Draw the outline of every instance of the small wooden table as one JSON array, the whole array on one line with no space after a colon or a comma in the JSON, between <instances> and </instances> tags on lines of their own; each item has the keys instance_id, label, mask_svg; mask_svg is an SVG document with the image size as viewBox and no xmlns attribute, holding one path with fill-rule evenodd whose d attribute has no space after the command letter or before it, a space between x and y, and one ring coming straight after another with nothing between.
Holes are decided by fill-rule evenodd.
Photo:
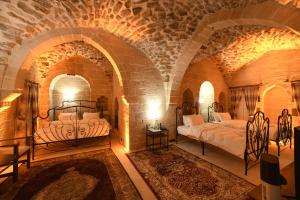
<instances>
[{"instance_id":1,"label":"small wooden table","mask_svg":"<svg viewBox=\"0 0 300 200\"><path fill-rule=\"evenodd\" d=\"M146 130L146 148L150 147L150 148L153 152L154 150L159 148L166 147L168 150L169 140L169 131L165 128L159 127L161 128L157 129L149 128L147 125ZM152 142L153 143L149 144L148 139L149 137L152 138ZM160 143L155 143L155 141L158 137L159 138L159 142ZM164 145L162 142L162 139L164 139L164 137L166 141ZM154 147L158 145L159 144L159 147L156 148Z\"/></svg>"},{"instance_id":2,"label":"small wooden table","mask_svg":"<svg viewBox=\"0 0 300 200\"><path fill-rule=\"evenodd\" d=\"M281 194L282 198L291 199L296 199L295 182L295 175L294 166L295 168L294 162L285 167L281 170L281 174L284 176L287 181L287 185L282 185L281 188ZM262 190L261 184L247 194L252 198L256 200L261 200L262 198L262 193L261 188Z\"/></svg>"}]
</instances>

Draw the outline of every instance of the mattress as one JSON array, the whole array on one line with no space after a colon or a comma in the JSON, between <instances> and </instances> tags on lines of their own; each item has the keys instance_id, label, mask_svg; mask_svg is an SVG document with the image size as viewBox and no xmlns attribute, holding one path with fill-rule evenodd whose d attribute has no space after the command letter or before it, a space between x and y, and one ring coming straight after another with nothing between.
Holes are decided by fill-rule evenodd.
<instances>
[{"instance_id":1,"label":"mattress","mask_svg":"<svg viewBox=\"0 0 300 200\"><path fill-rule=\"evenodd\" d=\"M61 141L79 139L84 138L88 138L109 135L110 125L105 119L82 119L84 120L79 120L53 121L43 126L35 132L34 137L35 144L40 144Z\"/></svg>"},{"instance_id":2,"label":"mattress","mask_svg":"<svg viewBox=\"0 0 300 200\"><path fill-rule=\"evenodd\" d=\"M226 127L223 125L215 123L203 123L205 124L190 127L190 130L188 134L189 137L195 138L206 143L208 143L220 148L232 154L241 158L243 158L246 145L246 137L245 130L230 127Z\"/></svg>"},{"instance_id":3,"label":"mattress","mask_svg":"<svg viewBox=\"0 0 300 200\"><path fill-rule=\"evenodd\" d=\"M225 120L219 123L221 124L228 127L237 128L246 130L247 122L246 120Z\"/></svg>"},{"instance_id":4,"label":"mattress","mask_svg":"<svg viewBox=\"0 0 300 200\"><path fill-rule=\"evenodd\" d=\"M245 130L246 133L246 131L247 121L243 120L227 120L220 122L220 124L226 127L237 128L237 129L241 129ZM270 124L269 129L269 139L272 140L276 140L276 138L278 134L277 124Z\"/></svg>"},{"instance_id":5,"label":"mattress","mask_svg":"<svg viewBox=\"0 0 300 200\"><path fill-rule=\"evenodd\" d=\"M183 126L178 126L177 129L178 133L185 136L188 136L190 128L191 127Z\"/></svg>"}]
</instances>

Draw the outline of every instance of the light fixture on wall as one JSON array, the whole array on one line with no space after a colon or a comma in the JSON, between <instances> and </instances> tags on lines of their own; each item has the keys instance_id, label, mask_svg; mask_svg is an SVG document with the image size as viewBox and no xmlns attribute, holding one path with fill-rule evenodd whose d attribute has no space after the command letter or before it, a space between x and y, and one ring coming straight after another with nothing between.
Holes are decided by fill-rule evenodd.
<instances>
[{"instance_id":1,"label":"light fixture on wall","mask_svg":"<svg viewBox=\"0 0 300 200\"><path fill-rule=\"evenodd\" d=\"M74 88L65 88L65 90L64 88L62 92L63 94L63 100L66 101L70 101L74 100L75 96L77 92Z\"/></svg>"}]
</instances>

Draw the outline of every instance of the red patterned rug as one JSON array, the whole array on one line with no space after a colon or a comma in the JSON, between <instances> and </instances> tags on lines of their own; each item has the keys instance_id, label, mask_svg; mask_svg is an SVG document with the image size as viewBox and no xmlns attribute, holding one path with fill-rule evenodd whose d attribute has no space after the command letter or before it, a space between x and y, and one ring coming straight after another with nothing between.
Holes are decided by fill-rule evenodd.
<instances>
[{"instance_id":1,"label":"red patterned rug","mask_svg":"<svg viewBox=\"0 0 300 200\"><path fill-rule=\"evenodd\" d=\"M31 200L63 200L67 199L78 200L94 200L98 199L105 200L123 199L134 200L139 200L140 197L136 189L118 159L110 149L106 149L97 151L73 155L42 161L32 163L33 167L26 171L26 166L21 166L20 169L21 173L17 183L12 183L10 178L0 185L0 199Z\"/></svg>"},{"instance_id":2,"label":"red patterned rug","mask_svg":"<svg viewBox=\"0 0 300 200\"><path fill-rule=\"evenodd\" d=\"M222 200L241 199L249 199L246 194L252 190L255 186L243 179L219 167L178 148L179 147L172 146L167 150L162 150L155 152L147 151L141 151L128 154L128 156L139 172L152 189L159 199L177 200L194 199L199 199L203 200L208 199Z\"/></svg>"}]
</instances>

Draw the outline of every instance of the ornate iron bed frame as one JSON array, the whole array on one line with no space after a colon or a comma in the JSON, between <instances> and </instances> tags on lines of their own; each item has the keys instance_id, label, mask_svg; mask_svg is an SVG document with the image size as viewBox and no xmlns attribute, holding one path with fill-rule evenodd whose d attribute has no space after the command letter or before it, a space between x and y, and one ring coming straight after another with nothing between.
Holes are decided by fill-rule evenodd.
<instances>
[{"instance_id":1,"label":"ornate iron bed frame","mask_svg":"<svg viewBox=\"0 0 300 200\"><path fill-rule=\"evenodd\" d=\"M265 152L268 153L269 131L269 118L265 117L264 112L259 111L254 114L252 119L247 122L247 128L245 131L246 137L246 141L244 154L245 168L245 175L247 175L247 172L250 167L248 167L251 160L258 161L261 154ZM183 103L181 107L176 107L176 142L178 142L178 132L177 128L179 125L183 125L183 120L182 116L190 114L197 114L198 110L193 104L189 103ZM201 141L202 145L202 155L204 155L205 142ZM215 105L220 105L216 101L209 107L213 109Z\"/></svg>"},{"instance_id":2,"label":"ornate iron bed frame","mask_svg":"<svg viewBox=\"0 0 300 200\"><path fill-rule=\"evenodd\" d=\"M288 143L290 143L290 147L291 149L292 139L292 115L290 114L289 113L288 109L283 109L281 114L282 115L278 116L278 122L277 126L278 130L276 139L276 143L278 148L278 156L280 156L280 142L282 142L285 147Z\"/></svg>"},{"instance_id":3,"label":"ornate iron bed frame","mask_svg":"<svg viewBox=\"0 0 300 200\"><path fill-rule=\"evenodd\" d=\"M51 143L62 142L66 142L75 141L76 146L80 141L89 138L93 138L102 137L104 136L98 136L94 133L101 130L103 123L96 123L89 120L88 123L83 123L88 126L88 131L85 127L80 127L79 120L84 112L99 112L100 117L103 117L103 106L98 101L78 100L72 101L63 101L61 106L57 106L53 108L51 108L47 111L47 115L43 117L39 115L37 117L33 117L32 122L32 159L34 159L35 145L40 145L45 144L47 145ZM43 120L48 120L48 127L52 135L56 140L52 141L45 141L41 143L35 143L35 139L37 128L38 119ZM70 120L72 121L71 128L68 129L66 135L62 134L62 129L64 125L63 123L58 125L54 125L55 127L55 131L51 131L50 124L51 122L57 120L59 113L76 113L77 118L76 116L75 120ZM108 136L109 138L109 145L111 148L111 133L109 128ZM83 102L89 104L94 104L94 106L89 106L83 105ZM75 138L69 138L73 135L72 130L75 132ZM85 136L78 139L78 134ZM66 106L67 102L69 104L75 104L70 106ZM58 126L60 126L60 131L57 131ZM71 124L65 124L65 126L69 126ZM50 139L49 137L46 138Z\"/></svg>"},{"instance_id":4,"label":"ornate iron bed frame","mask_svg":"<svg viewBox=\"0 0 300 200\"><path fill-rule=\"evenodd\" d=\"M260 111L257 111L254 115L252 119L251 119L247 122L246 131L246 146L244 155L245 165L245 175L247 175L248 166L251 158L254 158L256 162L257 161L258 161L262 153L268 153L269 135L269 126L270 122L268 117L265 117L264 113Z\"/></svg>"},{"instance_id":5,"label":"ornate iron bed frame","mask_svg":"<svg viewBox=\"0 0 300 200\"><path fill-rule=\"evenodd\" d=\"M208 106L208 122L214 121L214 118L212 113L215 112L223 112L223 107L220 103L216 102L213 102L212 105Z\"/></svg>"}]
</instances>

